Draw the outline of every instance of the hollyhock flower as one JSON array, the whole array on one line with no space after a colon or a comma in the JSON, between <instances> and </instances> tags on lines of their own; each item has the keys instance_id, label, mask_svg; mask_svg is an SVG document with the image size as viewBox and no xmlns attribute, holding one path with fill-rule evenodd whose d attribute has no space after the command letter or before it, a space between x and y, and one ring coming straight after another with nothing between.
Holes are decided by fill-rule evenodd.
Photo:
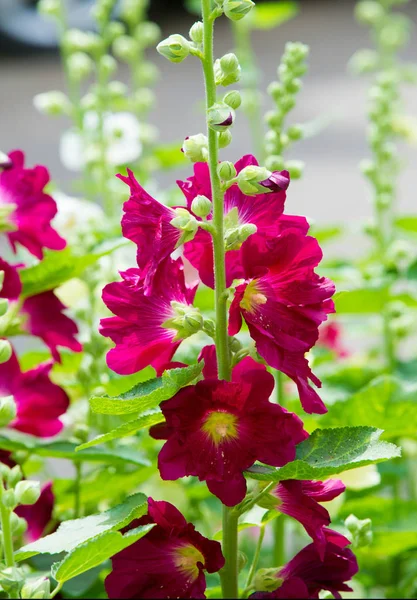
<instances>
[{"instance_id":1,"label":"hollyhock flower","mask_svg":"<svg viewBox=\"0 0 417 600\"><path fill-rule=\"evenodd\" d=\"M197 287L187 288L184 279L182 259L173 260L167 257L160 265L156 272L151 295L145 295L145 287L146 271L134 268L121 273L122 281L108 284L103 290L103 300L106 305L116 316L102 319L100 329L102 335L111 339L116 345L107 355L107 363L110 369L120 374L133 374L151 364L156 370L170 361L182 339L190 335L193 329L193 319L198 317L191 304Z\"/></svg>"},{"instance_id":2,"label":"hollyhock flower","mask_svg":"<svg viewBox=\"0 0 417 600\"><path fill-rule=\"evenodd\" d=\"M64 248L66 243L52 227L51 222L57 211L56 204L52 197L45 193L44 189L49 180L49 174L46 168L42 166L36 166L31 169L24 167L24 154L20 151L15 151L8 154L12 164L0 173L0 206L10 206L11 213L8 217L11 225L11 230L7 232L8 239L14 251L16 251L16 245L21 244L32 254L40 260L43 256L43 247L55 250L60 250Z\"/></svg>"},{"instance_id":3,"label":"hollyhock flower","mask_svg":"<svg viewBox=\"0 0 417 600\"><path fill-rule=\"evenodd\" d=\"M334 311L334 305L330 299L335 290L334 284L329 280L318 275L313 271L322 258L322 251L314 238L302 234L292 228L273 240L249 240L242 249L242 262L245 273L245 282L237 286L230 310L229 335L238 334L242 324L242 317L246 322L251 336L256 343L257 350L269 365L286 374L296 383L304 410L309 413L325 413L326 408L317 393L308 383L309 379L320 387L321 383L312 372L304 355L317 342L319 325L327 319L327 314Z\"/></svg>"},{"instance_id":4,"label":"hollyhock flower","mask_svg":"<svg viewBox=\"0 0 417 600\"><path fill-rule=\"evenodd\" d=\"M321 346L325 346L336 354L340 358L344 358L349 356L349 352L344 346L342 340L342 330L339 324L334 322L331 322L324 325L320 328L319 334L319 338L318 342Z\"/></svg>"},{"instance_id":5,"label":"hollyhock flower","mask_svg":"<svg viewBox=\"0 0 417 600\"><path fill-rule=\"evenodd\" d=\"M290 227L307 233L309 226L305 218L283 214L286 195L285 191L286 187L273 189L271 193L252 195L245 195L235 183L226 191L224 199L224 206L226 233L235 231L239 228L248 224L255 225L257 230L250 238L257 239L261 237L274 238ZM192 241L186 243L184 247L184 255L198 271L202 282L210 287L214 287L214 276L212 239L209 233L200 229ZM194 198L200 194L211 199L211 190L209 168L207 163L195 163L194 168L194 175L186 180L177 182L186 197L188 207L191 211L191 205ZM226 255L226 270L227 286L231 285L233 279L244 277L241 262L241 249L230 249ZM234 165L239 174L245 167L258 164L254 156L246 155ZM240 243L242 250L247 242Z\"/></svg>"},{"instance_id":6,"label":"hollyhock flower","mask_svg":"<svg viewBox=\"0 0 417 600\"><path fill-rule=\"evenodd\" d=\"M0 396L13 395L17 408L17 418L11 423L9 427L40 437L47 437L55 435L61 431L63 424L58 418L67 411L69 404L69 399L65 391L50 380L49 375L53 365L52 361L46 362L26 372L21 371L16 355L13 353L12 357L7 362L0 365Z\"/></svg>"},{"instance_id":7,"label":"hollyhock flower","mask_svg":"<svg viewBox=\"0 0 417 600\"><path fill-rule=\"evenodd\" d=\"M88 235L92 229L96 230L99 225L105 221L105 214L102 208L96 203L70 196L56 189L53 193L53 197L57 205L58 211L53 221L53 225L62 236L69 241L78 241L81 235Z\"/></svg>"},{"instance_id":8,"label":"hollyhock flower","mask_svg":"<svg viewBox=\"0 0 417 600\"><path fill-rule=\"evenodd\" d=\"M290 562L277 572L277 582L280 586L273 592L256 592L249 597L257 600L275 599L295 598L318 599L321 591L327 590L336 598L342 598L339 592L352 591L346 583L358 572L357 560L351 550L345 547L350 542L338 534L336 538L331 530L326 530L327 543L323 561L320 557L315 545L311 544L300 551ZM339 543L334 543L335 538Z\"/></svg>"},{"instance_id":9,"label":"hollyhock flower","mask_svg":"<svg viewBox=\"0 0 417 600\"><path fill-rule=\"evenodd\" d=\"M204 571L211 573L218 572L224 565L224 560L219 543L206 538L196 531L194 525L187 523L183 516L172 504L148 498L148 514L130 524L128 529L154 523L154 527L141 539L112 557L112 571L105 580L105 587L109 598L205 598L206 581Z\"/></svg>"},{"instance_id":10,"label":"hollyhock flower","mask_svg":"<svg viewBox=\"0 0 417 600\"><path fill-rule=\"evenodd\" d=\"M326 540L325 527L329 525L331 521L329 513L319 502L326 502L332 500L344 492L345 488L344 484L339 480L333 480L331 479L324 482L318 481L305 481L291 480L281 481L271 493L274 496L279 500L275 508L284 514L294 518L302 524L308 534L313 539L320 557L323 561L327 541Z\"/></svg>"},{"instance_id":11,"label":"hollyhock flower","mask_svg":"<svg viewBox=\"0 0 417 600\"><path fill-rule=\"evenodd\" d=\"M209 490L228 506L233 506L242 501L246 493L246 482L243 472L257 460L273 466L282 466L295 458L295 446L308 436L299 418L277 405L268 402L274 386L274 379L264 368L248 358L235 368L232 382L220 381L215 376L215 368L208 362L205 368L209 378L194 385L183 388L172 398L161 403L161 409L166 419L164 430L167 441L159 453L158 465L162 479L173 480L186 476L196 476L202 481L206 481ZM158 427L158 438L163 439L162 428Z\"/></svg>"},{"instance_id":12,"label":"hollyhock flower","mask_svg":"<svg viewBox=\"0 0 417 600\"><path fill-rule=\"evenodd\" d=\"M47 526L51 522L54 504L54 495L52 489L52 482L48 482L42 486L40 497L34 505L20 505L15 509L15 513L26 520L28 526L24 536L27 544L35 541L43 535Z\"/></svg>"}]
</instances>

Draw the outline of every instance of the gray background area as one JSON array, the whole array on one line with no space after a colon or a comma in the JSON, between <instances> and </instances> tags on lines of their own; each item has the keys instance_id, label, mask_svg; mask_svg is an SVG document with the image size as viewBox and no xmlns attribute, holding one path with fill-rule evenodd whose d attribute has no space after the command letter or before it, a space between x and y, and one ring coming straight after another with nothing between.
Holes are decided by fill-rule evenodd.
<instances>
[{"instance_id":1,"label":"gray background area","mask_svg":"<svg viewBox=\"0 0 417 600\"><path fill-rule=\"evenodd\" d=\"M295 113L295 120L302 122L324 115L332 121L320 135L297 146L296 155L308 164L303 180L292 183L286 211L305 214L322 224L335 221L353 222L372 213L367 188L358 169L359 161L368 154L365 137L365 117L368 80L355 78L347 72L347 62L356 49L370 46L366 29L358 26L353 17L353 3L340 0L316 0L303 4L301 13L294 20L275 31L257 32L253 39L264 87L274 78L277 65L286 41L303 41L311 46L310 70ZM32 95L46 90L62 88L63 84L58 58L53 55L37 54L29 51L20 56L0 55L0 147L4 152L19 146L26 151L29 162L44 163L49 167L52 175L66 190L70 190L71 174L61 166L57 150L60 133L67 125L62 119L53 119L39 115L32 106ZM158 103L150 118L161 130L161 141L171 142L200 131L204 128L203 115L199 106L203 91L199 61L189 59L175 66L153 52L152 57L162 73L156 89ZM402 177L399 193L399 206L406 212L415 211L417 179L415 146L404 150L405 171ZM222 158L233 160L251 150L249 131L243 116L239 116L239 122L235 127L233 144ZM216 32L216 56L232 49L232 43L227 20L222 18ZM162 14L160 21L165 34L176 32L186 34L192 21L191 17L167 21ZM405 96L408 113L417 116L417 89L411 87ZM414 30L413 41L406 54L407 59L417 61L417 36ZM417 24L417 1L413 0L406 10ZM171 178L165 174L160 179L160 185L167 185ZM124 81L127 75L122 68L117 76ZM346 246L346 251L357 245L351 241Z\"/></svg>"}]
</instances>

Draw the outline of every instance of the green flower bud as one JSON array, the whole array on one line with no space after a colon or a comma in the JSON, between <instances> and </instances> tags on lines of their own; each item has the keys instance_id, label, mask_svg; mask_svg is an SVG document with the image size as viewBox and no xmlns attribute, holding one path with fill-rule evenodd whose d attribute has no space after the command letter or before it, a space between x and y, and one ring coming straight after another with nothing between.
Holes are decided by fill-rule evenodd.
<instances>
[{"instance_id":1,"label":"green flower bud","mask_svg":"<svg viewBox=\"0 0 417 600\"><path fill-rule=\"evenodd\" d=\"M212 204L210 200L205 196L201 195L197 195L193 200L191 205L191 209L194 214L199 217L204 218L210 214L212 210Z\"/></svg>"},{"instance_id":2,"label":"green flower bud","mask_svg":"<svg viewBox=\"0 0 417 600\"><path fill-rule=\"evenodd\" d=\"M226 104L220 103L216 103L207 110L207 116L208 126L215 131L220 132L224 131L233 125L235 115L233 110Z\"/></svg>"},{"instance_id":3,"label":"green flower bud","mask_svg":"<svg viewBox=\"0 0 417 600\"><path fill-rule=\"evenodd\" d=\"M280 129L283 119L283 114L277 111L268 111L265 115L265 121L269 127L276 129Z\"/></svg>"},{"instance_id":4,"label":"green flower bud","mask_svg":"<svg viewBox=\"0 0 417 600\"><path fill-rule=\"evenodd\" d=\"M22 570L16 567L9 567L1 570L0 575L0 586L2 587L2 591L7 593L9 598L20 598L20 591L24 583L26 576L22 571Z\"/></svg>"},{"instance_id":5,"label":"green flower bud","mask_svg":"<svg viewBox=\"0 0 417 600\"><path fill-rule=\"evenodd\" d=\"M172 62L178 63L183 61L189 54L190 50L190 44L183 36L178 34L174 34L159 43L157 47L157 51L163 56Z\"/></svg>"},{"instance_id":6,"label":"green flower bud","mask_svg":"<svg viewBox=\"0 0 417 600\"><path fill-rule=\"evenodd\" d=\"M172 301L171 306L174 312L173 316L163 323L164 328L177 330L176 340L187 338L201 330L204 322L201 314L198 308L174 301Z\"/></svg>"},{"instance_id":7,"label":"green flower bud","mask_svg":"<svg viewBox=\"0 0 417 600\"><path fill-rule=\"evenodd\" d=\"M20 598L24 599L32 600L37 599L45 599L50 598L50 582L48 578L41 578L29 580L22 586Z\"/></svg>"},{"instance_id":8,"label":"green flower bud","mask_svg":"<svg viewBox=\"0 0 417 600\"><path fill-rule=\"evenodd\" d=\"M151 89L147 88L142 88L136 92L133 96L133 102L135 107L138 112L147 112L153 105L155 101L155 94Z\"/></svg>"},{"instance_id":9,"label":"green flower bud","mask_svg":"<svg viewBox=\"0 0 417 600\"><path fill-rule=\"evenodd\" d=\"M272 97L275 102L277 102L286 92L282 84L274 81L275 82L270 83L267 89L267 93Z\"/></svg>"},{"instance_id":10,"label":"green flower bud","mask_svg":"<svg viewBox=\"0 0 417 600\"><path fill-rule=\"evenodd\" d=\"M10 510L14 510L16 507L18 503L16 498L15 491L12 489L8 489L3 492L3 493L0 499L1 504L6 508Z\"/></svg>"},{"instance_id":11,"label":"green flower bud","mask_svg":"<svg viewBox=\"0 0 417 600\"><path fill-rule=\"evenodd\" d=\"M235 54L231 53L224 55L221 59L217 59L214 64L215 81L217 85L227 86L236 83L240 80L241 72L241 68L238 60Z\"/></svg>"},{"instance_id":12,"label":"green flower bud","mask_svg":"<svg viewBox=\"0 0 417 600\"><path fill-rule=\"evenodd\" d=\"M87 52L91 54L96 52L102 45L102 39L96 34L91 32L87 32L77 29L70 29L64 34L62 43L68 52Z\"/></svg>"},{"instance_id":13,"label":"green flower bud","mask_svg":"<svg viewBox=\"0 0 417 600\"><path fill-rule=\"evenodd\" d=\"M150 22L143 22L138 25L135 29L135 37L142 47L147 47L154 46L158 41L161 37L161 31L159 27L156 23Z\"/></svg>"},{"instance_id":14,"label":"green flower bud","mask_svg":"<svg viewBox=\"0 0 417 600\"><path fill-rule=\"evenodd\" d=\"M368 49L364 49L356 52L351 58L349 62L349 67L352 72L356 74L363 74L372 72L376 70L379 64L379 60L378 53L373 50Z\"/></svg>"},{"instance_id":15,"label":"green flower bud","mask_svg":"<svg viewBox=\"0 0 417 600\"><path fill-rule=\"evenodd\" d=\"M355 15L358 21L363 24L369 25L373 25L379 22L385 15L385 11L383 7L379 2L372 0L363 0L356 5L355 10Z\"/></svg>"},{"instance_id":16,"label":"green flower bud","mask_svg":"<svg viewBox=\"0 0 417 600\"><path fill-rule=\"evenodd\" d=\"M244 569L247 564L248 560L247 555L245 554L241 551L239 551L238 554L238 571L239 573Z\"/></svg>"},{"instance_id":17,"label":"green flower bud","mask_svg":"<svg viewBox=\"0 0 417 600\"><path fill-rule=\"evenodd\" d=\"M117 69L117 63L113 56L109 55L105 55L101 57L98 65L100 72L104 78L109 78Z\"/></svg>"},{"instance_id":18,"label":"green flower bud","mask_svg":"<svg viewBox=\"0 0 417 600\"><path fill-rule=\"evenodd\" d=\"M40 483L37 481L25 480L17 483L15 488L16 500L19 505L32 505L36 503L40 496Z\"/></svg>"},{"instance_id":19,"label":"green flower bud","mask_svg":"<svg viewBox=\"0 0 417 600\"><path fill-rule=\"evenodd\" d=\"M196 135L188 137L184 140L182 150L186 157L193 162L207 162L208 158L208 141L206 136L200 133Z\"/></svg>"},{"instance_id":20,"label":"green flower bud","mask_svg":"<svg viewBox=\"0 0 417 600\"><path fill-rule=\"evenodd\" d=\"M258 166L251 165L244 168L237 176L237 183L242 192L249 195L253 195L259 193L264 193L268 190L264 187L258 184L269 178L272 173L265 168Z\"/></svg>"},{"instance_id":21,"label":"green flower bud","mask_svg":"<svg viewBox=\"0 0 417 600\"><path fill-rule=\"evenodd\" d=\"M286 162L285 167L289 172L290 173L291 179L299 179L302 177L304 170L304 166L305 166L303 161L293 160L291 160Z\"/></svg>"},{"instance_id":22,"label":"green flower bud","mask_svg":"<svg viewBox=\"0 0 417 600\"><path fill-rule=\"evenodd\" d=\"M236 90L235 90L226 94L223 99L223 102L227 105L233 109L237 109L241 106L242 102L242 98L240 93Z\"/></svg>"},{"instance_id":23,"label":"green flower bud","mask_svg":"<svg viewBox=\"0 0 417 600\"><path fill-rule=\"evenodd\" d=\"M16 404L14 400L13 396L8 396L0 399L0 427L5 427L16 418L17 411Z\"/></svg>"},{"instance_id":24,"label":"green flower bud","mask_svg":"<svg viewBox=\"0 0 417 600\"><path fill-rule=\"evenodd\" d=\"M256 225L249 223L235 228L229 229L225 234L225 247L226 251L234 250L238 250L247 239L257 231Z\"/></svg>"},{"instance_id":25,"label":"green flower bud","mask_svg":"<svg viewBox=\"0 0 417 600\"><path fill-rule=\"evenodd\" d=\"M59 116L69 114L71 109L71 103L65 94L59 91L51 91L38 94L33 98L33 103L36 109L43 114L50 116Z\"/></svg>"},{"instance_id":26,"label":"green flower bud","mask_svg":"<svg viewBox=\"0 0 417 600\"><path fill-rule=\"evenodd\" d=\"M58 18L60 17L61 8L60 4L60 0L39 0L37 7L38 12L43 15Z\"/></svg>"},{"instance_id":27,"label":"green flower bud","mask_svg":"<svg viewBox=\"0 0 417 600\"><path fill-rule=\"evenodd\" d=\"M9 487L13 488L18 482L22 480L23 476L23 474L20 466L16 464L13 468L12 467L6 477L7 482Z\"/></svg>"},{"instance_id":28,"label":"green flower bud","mask_svg":"<svg viewBox=\"0 0 417 600\"><path fill-rule=\"evenodd\" d=\"M266 160L266 168L271 171L280 171L284 170L285 166L284 160L282 156L278 155L271 155L273 156L269 156Z\"/></svg>"},{"instance_id":29,"label":"green flower bud","mask_svg":"<svg viewBox=\"0 0 417 600\"><path fill-rule=\"evenodd\" d=\"M198 45L203 43L203 38L204 30L203 23L200 21L196 21L198 22L194 23L189 32L190 38L194 43L198 44Z\"/></svg>"},{"instance_id":30,"label":"green flower bud","mask_svg":"<svg viewBox=\"0 0 417 600\"><path fill-rule=\"evenodd\" d=\"M291 141L297 141L303 138L303 130L302 126L298 125L293 125L288 128L287 133L288 136Z\"/></svg>"},{"instance_id":31,"label":"green flower bud","mask_svg":"<svg viewBox=\"0 0 417 600\"><path fill-rule=\"evenodd\" d=\"M8 300L4 298L0 298L0 316L4 316L6 313L8 309L9 304ZM0 226L0 230L2 230L1 225ZM6 341L4 340L0 340L1 341Z\"/></svg>"},{"instance_id":32,"label":"green flower bud","mask_svg":"<svg viewBox=\"0 0 417 600\"><path fill-rule=\"evenodd\" d=\"M12 354L12 349L10 344L8 340L0 340L0 364L3 364L7 362L11 358ZM1 424L2 414L2 410L1 406L2 400L0 400L0 426L4 426L2 425ZM11 420L7 422L9 422L14 419L9 419Z\"/></svg>"},{"instance_id":33,"label":"green flower bud","mask_svg":"<svg viewBox=\"0 0 417 600\"><path fill-rule=\"evenodd\" d=\"M232 134L230 130L227 130L220 133L218 137L219 148L224 148L228 146L231 143L232 139Z\"/></svg>"},{"instance_id":34,"label":"green flower bud","mask_svg":"<svg viewBox=\"0 0 417 600\"><path fill-rule=\"evenodd\" d=\"M258 591L272 592L282 586L283 580L278 578L278 575L280 568L264 568L258 570L255 576L254 581L254 588Z\"/></svg>"},{"instance_id":35,"label":"green flower bud","mask_svg":"<svg viewBox=\"0 0 417 600\"><path fill-rule=\"evenodd\" d=\"M236 169L233 163L231 162L225 161L221 163L220 163L217 168L220 178L224 181L230 181L230 180L235 178L237 174Z\"/></svg>"},{"instance_id":36,"label":"green flower bud","mask_svg":"<svg viewBox=\"0 0 417 600\"><path fill-rule=\"evenodd\" d=\"M107 88L107 92L110 98L115 99L121 98L126 96L128 92L128 87L122 82L117 80L109 81Z\"/></svg>"},{"instance_id":37,"label":"green flower bud","mask_svg":"<svg viewBox=\"0 0 417 600\"><path fill-rule=\"evenodd\" d=\"M229 346L231 351L235 353L239 352L242 348L242 345L239 339L235 337L231 337L229 340Z\"/></svg>"},{"instance_id":38,"label":"green flower bud","mask_svg":"<svg viewBox=\"0 0 417 600\"><path fill-rule=\"evenodd\" d=\"M77 81L81 81L90 75L93 69L94 65L92 60L86 53L82 52L76 52L68 57L68 65L71 78Z\"/></svg>"},{"instance_id":39,"label":"green flower bud","mask_svg":"<svg viewBox=\"0 0 417 600\"><path fill-rule=\"evenodd\" d=\"M170 221L172 226L183 232L179 239L176 246L177 247L187 242L192 240L194 238L199 226L197 221L193 215L189 213L187 209L180 207L174 210L177 216Z\"/></svg>"},{"instance_id":40,"label":"green flower bud","mask_svg":"<svg viewBox=\"0 0 417 600\"><path fill-rule=\"evenodd\" d=\"M148 62L144 62L138 66L137 71L137 79L140 84L146 86L150 85L155 83L158 78L159 72L157 68L153 63Z\"/></svg>"},{"instance_id":41,"label":"green flower bud","mask_svg":"<svg viewBox=\"0 0 417 600\"><path fill-rule=\"evenodd\" d=\"M372 523L370 519L366 519L362 520L358 519L355 515L351 514L346 518L345 523L346 527L352 535L352 544L355 549L367 546L371 544L373 538L372 527Z\"/></svg>"},{"instance_id":42,"label":"green flower bud","mask_svg":"<svg viewBox=\"0 0 417 600\"><path fill-rule=\"evenodd\" d=\"M390 330L396 338L401 339L408 337L413 330L413 326L415 322L414 315L408 314L401 317L390 322Z\"/></svg>"},{"instance_id":43,"label":"green flower bud","mask_svg":"<svg viewBox=\"0 0 417 600\"><path fill-rule=\"evenodd\" d=\"M388 247L387 252L387 259L390 264L396 266L400 267L405 267L412 262L415 257L416 253L411 243L405 240L396 240Z\"/></svg>"},{"instance_id":44,"label":"green flower bud","mask_svg":"<svg viewBox=\"0 0 417 600\"><path fill-rule=\"evenodd\" d=\"M127 35L122 35L116 39L113 43L113 51L116 57L123 61L129 63L137 60L139 49L136 40L131 37Z\"/></svg>"},{"instance_id":45,"label":"green flower bud","mask_svg":"<svg viewBox=\"0 0 417 600\"><path fill-rule=\"evenodd\" d=\"M227 17L233 21L238 21L245 17L251 10L255 5L251 0L225 0L222 7L224 12Z\"/></svg>"},{"instance_id":46,"label":"green flower bud","mask_svg":"<svg viewBox=\"0 0 417 600\"><path fill-rule=\"evenodd\" d=\"M24 518L22 518L17 515L13 512L11 512L10 515L10 520L12 532L14 535L19 536L23 535L27 529L27 523Z\"/></svg>"},{"instance_id":47,"label":"green flower bud","mask_svg":"<svg viewBox=\"0 0 417 600\"><path fill-rule=\"evenodd\" d=\"M118 21L113 21L108 24L108 25L106 29L106 35L108 39L109 43L113 43L116 38L123 35L125 32L125 26L121 23Z\"/></svg>"},{"instance_id":48,"label":"green flower bud","mask_svg":"<svg viewBox=\"0 0 417 600\"><path fill-rule=\"evenodd\" d=\"M188 313L184 317L184 327L187 332L191 335L201 330L203 325L203 317L197 309L193 311Z\"/></svg>"},{"instance_id":49,"label":"green flower bud","mask_svg":"<svg viewBox=\"0 0 417 600\"><path fill-rule=\"evenodd\" d=\"M98 99L95 93L89 92L81 98L80 104L83 109L86 110L93 110L97 108L98 103Z\"/></svg>"},{"instance_id":50,"label":"green flower bud","mask_svg":"<svg viewBox=\"0 0 417 600\"><path fill-rule=\"evenodd\" d=\"M203 329L205 333L211 337L215 336L215 328L216 330L215 322L211 319L204 319Z\"/></svg>"},{"instance_id":51,"label":"green flower bud","mask_svg":"<svg viewBox=\"0 0 417 600\"><path fill-rule=\"evenodd\" d=\"M389 303L387 306L387 313L390 319L398 319L402 317L407 314L409 310L404 302L400 301L396 301Z\"/></svg>"}]
</instances>

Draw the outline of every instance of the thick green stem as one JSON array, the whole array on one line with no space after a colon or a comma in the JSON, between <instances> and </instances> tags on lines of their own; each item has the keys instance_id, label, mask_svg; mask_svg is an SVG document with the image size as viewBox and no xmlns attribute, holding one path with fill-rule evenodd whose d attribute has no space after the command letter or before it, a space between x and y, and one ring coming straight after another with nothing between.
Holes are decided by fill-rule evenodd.
<instances>
[{"instance_id":1,"label":"thick green stem","mask_svg":"<svg viewBox=\"0 0 417 600\"><path fill-rule=\"evenodd\" d=\"M221 578L223 598L228 599L238 598L238 515L233 512L233 510L223 505L223 538L222 549L225 560L225 566L221 572Z\"/></svg>"},{"instance_id":2,"label":"thick green stem","mask_svg":"<svg viewBox=\"0 0 417 600\"><path fill-rule=\"evenodd\" d=\"M0 516L2 532L3 542L3 546L5 561L7 567L13 567L15 563L14 558L13 541L11 528L10 521L10 515L11 511L2 504L1 497L4 491L3 482L0 482Z\"/></svg>"},{"instance_id":3,"label":"thick green stem","mask_svg":"<svg viewBox=\"0 0 417 600\"><path fill-rule=\"evenodd\" d=\"M285 519L284 515L280 515L273 523L273 532L274 538L272 558L272 567L278 567L282 565L286 562L285 543Z\"/></svg>"}]
</instances>

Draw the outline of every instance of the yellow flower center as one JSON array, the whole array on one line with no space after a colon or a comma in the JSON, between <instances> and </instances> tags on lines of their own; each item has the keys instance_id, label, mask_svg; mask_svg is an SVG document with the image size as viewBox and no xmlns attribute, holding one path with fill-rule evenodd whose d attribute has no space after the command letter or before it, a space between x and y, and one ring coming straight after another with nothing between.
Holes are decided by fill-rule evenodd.
<instances>
[{"instance_id":1,"label":"yellow flower center","mask_svg":"<svg viewBox=\"0 0 417 600\"><path fill-rule=\"evenodd\" d=\"M198 562L204 566L205 560L201 552L193 545L182 545L177 548L174 553L174 561L176 566L182 574L194 580L198 578L199 572Z\"/></svg>"},{"instance_id":2,"label":"yellow flower center","mask_svg":"<svg viewBox=\"0 0 417 600\"><path fill-rule=\"evenodd\" d=\"M259 283L255 279L249 282L246 288L242 299L240 305L242 309L248 312L254 312L257 306L267 303L267 297L263 294L259 288Z\"/></svg>"},{"instance_id":3,"label":"yellow flower center","mask_svg":"<svg viewBox=\"0 0 417 600\"><path fill-rule=\"evenodd\" d=\"M237 438L238 437L237 424L237 417L230 413L222 411L213 411L207 417L202 427L202 431L208 435L217 446L222 442Z\"/></svg>"}]
</instances>

